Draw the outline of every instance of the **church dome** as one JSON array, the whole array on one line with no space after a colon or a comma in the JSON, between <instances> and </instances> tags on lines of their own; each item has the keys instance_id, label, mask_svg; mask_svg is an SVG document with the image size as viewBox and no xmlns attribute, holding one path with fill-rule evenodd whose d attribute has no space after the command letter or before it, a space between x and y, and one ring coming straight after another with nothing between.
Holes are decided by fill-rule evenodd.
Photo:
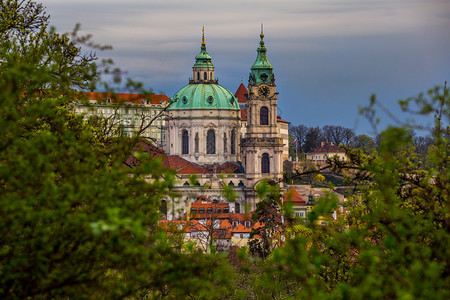
<instances>
[{"instance_id":1,"label":"church dome","mask_svg":"<svg viewBox=\"0 0 450 300\"><path fill-rule=\"evenodd\" d=\"M171 103L167 110L201 109L205 109L209 110L213 109L228 110L240 110L238 103L238 100L229 90L218 84L218 80L214 76L214 67L211 61L211 56L207 53L204 35L204 27L200 53L195 57L196 61L193 67L193 77L189 80L189 84L180 89L171 99Z\"/></svg>"},{"instance_id":2,"label":"church dome","mask_svg":"<svg viewBox=\"0 0 450 300\"><path fill-rule=\"evenodd\" d=\"M234 96L229 90L218 84L198 83L199 84L190 83L178 91L171 99L172 104L171 104L168 109L209 109L240 110L237 99Z\"/></svg>"}]
</instances>

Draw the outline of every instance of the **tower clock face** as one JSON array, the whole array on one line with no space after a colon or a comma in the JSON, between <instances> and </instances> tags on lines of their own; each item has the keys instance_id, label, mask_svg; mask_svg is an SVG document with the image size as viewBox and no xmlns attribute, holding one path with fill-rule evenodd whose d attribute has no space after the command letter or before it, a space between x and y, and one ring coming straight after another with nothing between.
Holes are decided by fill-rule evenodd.
<instances>
[{"instance_id":1,"label":"tower clock face","mask_svg":"<svg viewBox=\"0 0 450 300\"><path fill-rule=\"evenodd\" d=\"M269 87L267 86L261 86L258 91L259 92L259 96L266 97L269 95L270 91Z\"/></svg>"}]
</instances>

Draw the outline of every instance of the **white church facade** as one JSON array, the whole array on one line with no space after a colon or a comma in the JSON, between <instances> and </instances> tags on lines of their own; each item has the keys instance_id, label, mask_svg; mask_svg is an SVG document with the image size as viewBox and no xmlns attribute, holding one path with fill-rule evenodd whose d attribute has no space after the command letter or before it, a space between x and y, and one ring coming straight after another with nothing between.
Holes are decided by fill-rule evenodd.
<instances>
[{"instance_id":1,"label":"white church facade","mask_svg":"<svg viewBox=\"0 0 450 300\"><path fill-rule=\"evenodd\" d=\"M276 90L275 78L272 65L268 61L263 32L262 31L256 59L250 70L250 75L247 90L242 84L234 96L229 90L218 83L211 57L207 52L203 34L200 53L196 57L189 83L183 87L170 99L170 103L166 111L165 126L166 144L164 165L177 170L179 180L176 189L179 196L163 200L163 211L168 219L182 219L185 213L189 211L191 203L195 201L197 196L204 195L211 200L217 202L227 201L222 194L222 185L232 186L239 197L230 206L230 212L241 213L254 210L258 201L255 191L255 184L266 178L270 178L282 185L283 161L288 158L288 123L277 116L277 108L278 94ZM193 185L189 183L189 176L196 174L197 182Z\"/></svg>"}]
</instances>

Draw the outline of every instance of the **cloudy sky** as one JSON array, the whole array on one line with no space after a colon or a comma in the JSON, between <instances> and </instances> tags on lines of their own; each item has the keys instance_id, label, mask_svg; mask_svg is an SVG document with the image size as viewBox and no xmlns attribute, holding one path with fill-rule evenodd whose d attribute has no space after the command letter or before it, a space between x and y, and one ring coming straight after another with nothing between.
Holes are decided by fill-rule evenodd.
<instances>
[{"instance_id":1,"label":"cloudy sky","mask_svg":"<svg viewBox=\"0 0 450 300\"><path fill-rule=\"evenodd\" d=\"M249 70L255 59L259 40L260 24L264 22L264 31L269 60L274 67L279 95L279 114L294 125L303 124L309 126L338 125L354 129L358 134L371 132L368 122L358 116L358 106L367 104L371 94L376 93L379 100L395 114L400 113L395 102L450 80L450 0L224 0L220 1L178 0L41 0L51 16L51 23L61 32L70 31L76 23L81 23L83 33L92 33L96 42L112 45L114 49L100 55L113 58L117 65L128 72L128 76L141 81L156 92L163 92L170 97L187 83L192 71L195 55L200 51L201 29L204 24L208 52L212 57L219 83L234 93L242 81L247 86ZM382 127L391 122L386 115L381 114Z\"/></svg>"}]
</instances>

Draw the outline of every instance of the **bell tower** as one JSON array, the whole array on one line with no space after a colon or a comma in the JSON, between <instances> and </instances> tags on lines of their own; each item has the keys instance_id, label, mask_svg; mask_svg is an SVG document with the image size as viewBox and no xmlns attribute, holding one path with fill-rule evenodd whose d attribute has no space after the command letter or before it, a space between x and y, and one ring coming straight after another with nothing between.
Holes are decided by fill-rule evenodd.
<instances>
[{"instance_id":1,"label":"bell tower","mask_svg":"<svg viewBox=\"0 0 450 300\"><path fill-rule=\"evenodd\" d=\"M276 91L275 78L272 67L267 58L267 48L265 47L263 29L261 24L261 30L259 46L257 49L257 56L255 61L251 68L249 79L247 105L248 115L246 136L241 141L241 147L244 160L244 165L248 183L249 186L255 184L262 179L269 178L281 183L282 175L282 165L281 156L283 148L282 140L279 136L278 132L277 117L277 100L278 94Z\"/></svg>"}]
</instances>

